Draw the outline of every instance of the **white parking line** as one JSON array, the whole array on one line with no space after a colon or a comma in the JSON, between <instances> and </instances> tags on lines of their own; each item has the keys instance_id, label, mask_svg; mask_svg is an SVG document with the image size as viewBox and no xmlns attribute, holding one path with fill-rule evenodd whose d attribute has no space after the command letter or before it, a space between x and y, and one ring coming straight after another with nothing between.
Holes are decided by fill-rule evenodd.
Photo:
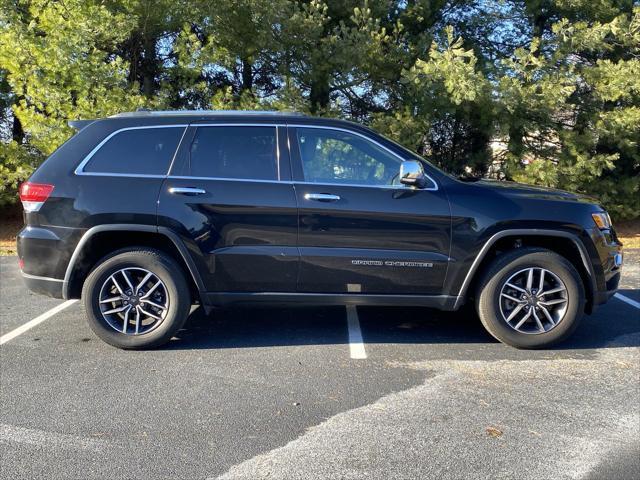
<instances>
[{"instance_id":1,"label":"white parking line","mask_svg":"<svg viewBox=\"0 0 640 480\"><path fill-rule=\"evenodd\" d=\"M619 293L616 293L614 296L620 300L638 309L640 309L640 302L638 302Z\"/></svg>"},{"instance_id":2,"label":"white parking line","mask_svg":"<svg viewBox=\"0 0 640 480\"><path fill-rule=\"evenodd\" d=\"M354 305L346 306L348 327L348 334L350 350L350 357L353 359L366 359L367 357L356 308Z\"/></svg>"},{"instance_id":3,"label":"white parking line","mask_svg":"<svg viewBox=\"0 0 640 480\"><path fill-rule=\"evenodd\" d=\"M66 308L77 302L77 300L69 300L60 304L17 328L0 337L0 346L36 326Z\"/></svg>"}]
</instances>

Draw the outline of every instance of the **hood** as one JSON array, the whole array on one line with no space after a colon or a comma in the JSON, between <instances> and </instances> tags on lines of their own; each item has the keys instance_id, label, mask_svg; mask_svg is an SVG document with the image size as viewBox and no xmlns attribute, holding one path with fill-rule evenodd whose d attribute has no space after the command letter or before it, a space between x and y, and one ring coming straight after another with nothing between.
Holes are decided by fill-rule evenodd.
<instances>
[{"instance_id":1,"label":"hood","mask_svg":"<svg viewBox=\"0 0 640 480\"><path fill-rule=\"evenodd\" d=\"M473 184L474 185L490 189L498 193L510 195L551 200L561 200L595 204L599 203L595 198L585 195L552 188L524 184L508 181L502 181L486 179L474 181Z\"/></svg>"}]
</instances>

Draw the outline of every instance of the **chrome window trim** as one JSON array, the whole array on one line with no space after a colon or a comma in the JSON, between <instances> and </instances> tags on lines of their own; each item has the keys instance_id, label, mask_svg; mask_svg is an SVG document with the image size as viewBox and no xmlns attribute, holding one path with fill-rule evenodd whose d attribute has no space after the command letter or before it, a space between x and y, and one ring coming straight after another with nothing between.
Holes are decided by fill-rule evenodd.
<instances>
[{"instance_id":1,"label":"chrome window trim","mask_svg":"<svg viewBox=\"0 0 640 480\"><path fill-rule=\"evenodd\" d=\"M85 172L84 168L94 155L111 139L120 133L125 131L134 130L172 128L184 128L181 138L175 150L170 163L170 167L174 159L179 146L189 125L187 124L172 124L170 125L152 125L129 127L124 127L113 132L106 137L91 150L78 165L74 171L74 174L80 176L99 176L118 177L141 178L165 178L166 174L162 175L158 174L114 173L116 172Z\"/></svg>"},{"instance_id":2,"label":"chrome window trim","mask_svg":"<svg viewBox=\"0 0 640 480\"><path fill-rule=\"evenodd\" d=\"M397 158L402 162L406 160L395 152L368 136L353 130L339 127L308 124L287 124L287 127L296 128L306 128L332 130L341 131L358 136L376 145L386 151L393 156ZM397 186L391 185L378 185L356 184L325 183L307 182L296 182L298 183L316 185L334 185L382 188L398 188ZM431 181L434 187L415 189L414 188L401 185L400 188L404 187L412 190L435 191L439 189L438 183L429 175L425 171L425 176Z\"/></svg>"},{"instance_id":3,"label":"chrome window trim","mask_svg":"<svg viewBox=\"0 0 640 480\"><path fill-rule=\"evenodd\" d=\"M282 178L281 173L281 168L280 147L280 126L276 125L276 153L277 181L281 181Z\"/></svg>"},{"instance_id":4,"label":"chrome window trim","mask_svg":"<svg viewBox=\"0 0 640 480\"><path fill-rule=\"evenodd\" d=\"M166 178L170 173L172 169L179 152L181 150L182 144L189 130L189 126L187 124L187 128L185 128L176 148L173 156L171 160L168 168L166 174L162 178Z\"/></svg>"},{"instance_id":5,"label":"chrome window trim","mask_svg":"<svg viewBox=\"0 0 640 480\"><path fill-rule=\"evenodd\" d=\"M136 174L132 173L128 174L122 173L93 172L87 172L82 171L78 172L73 172L79 176L85 176L108 177L115 177L138 178L144 178L161 179L166 178L166 175L152 174Z\"/></svg>"},{"instance_id":6,"label":"chrome window trim","mask_svg":"<svg viewBox=\"0 0 640 480\"><path fill-rule=\"evenodd\" d=\"M438 191L437 184L435 184L437 188L415 188L407 186L402 184L394 185L371 185L361 184L341 183L319 182L294 182L298 185L306 185L329 186L358 187L361 188L373 188L384 189L397 190L420 191Z\"/></svg>"},{"instance_id":7,"label":"chrome window trim","mask_svg":"<svg viewBox=\"0 0 640 480\"><path fill-rule=\"evenodd\" d=\"M186 180L201 180L222 181L241 182L264 183L291 184L296 183L291 181L277 180L250 179L244 178L211 177L195 176L170 175L166 177L167 179Z\"/></svg>"},{"instance_id":8,"label":"chrome window trim","mask_svg":"<svg viewBox=\"0 0 640 480\"><path fill-rule=\"evenodd\" d=\"M200 123L138 126L121 128L111 133L87 154L74 171L74 175L83 176L123 177L133 178L180 179L253 182L258 183L275 183L326 186L336 186L370 188L401 190L439 191L439 185L433 178L425 172L425 176L433 183L434 187L417 189L403 185L376 185L341 183L294 181L281 181L281 165L279 128L311 128L341 131L358 136L378 146L403 162L405 159L390 149L368 136L352 130L340 127L310 124L302 124L247 122L222 122L208 123ZM239 178L185 176L176 176L171 174L177 154L184 139L189 127L217 127L240 126L253 127L260 126L276 128L276 151L278 180L267 180ZM147 174L96 172L85 172L84 167L104 144L116 135L124 131L157 128L184 128L182 135L170 163L167 173L163 175ZM288 148L291 149L287 135Z\"/></svg>"},{"instance_id":9,"label":"chrome window trim","mask_svg":"<svg viewBox=\"0 0 640 480\"><path fill-rule=\"evenodd\" d=\"M294 185L336 186L367 188L374 188L392 190L403 190L414 191L417 189L403 185L373 185L351 184L327 183L306 182L285 180L264 180L258 179L236 178L214 177L186 176L168 175L166 179L187 180L199 180L242 182L255 183L272 183ZM418 189L423 190L435 191L437 189Z\"/></svg>"}]
</instances>

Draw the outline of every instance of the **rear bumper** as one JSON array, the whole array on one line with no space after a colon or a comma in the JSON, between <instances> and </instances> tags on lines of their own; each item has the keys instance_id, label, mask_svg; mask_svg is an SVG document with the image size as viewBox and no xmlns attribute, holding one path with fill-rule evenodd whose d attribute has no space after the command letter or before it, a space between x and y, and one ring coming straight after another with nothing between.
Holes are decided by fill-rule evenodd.
<instances>
[{"instance_id":1,"label":"rear bumper","mask_svg":"<svg viewBox=\"0 0 640 480\"><path fill-rule=\"evenodd\" d=\"M59 299L63 299L63 280L45 277L33 276L28 274L22 273L23 280L28 289L36 293Z\"/></svg>"},{"instance_id":2,"label":"rear bumper","mask_svg":"<svg viewBox=\"0 0 640 480\"><path fill-rule=\"evenodd\" d=\"M70 228L47 226L26 226L17 236L17 251L21 267L22 277L27 287L34 292L56 298L63 298L63 282L66 270L72 250L70 245L75 245L77 237L81 234L81 230Z\"/></svg>"}]
</instances>

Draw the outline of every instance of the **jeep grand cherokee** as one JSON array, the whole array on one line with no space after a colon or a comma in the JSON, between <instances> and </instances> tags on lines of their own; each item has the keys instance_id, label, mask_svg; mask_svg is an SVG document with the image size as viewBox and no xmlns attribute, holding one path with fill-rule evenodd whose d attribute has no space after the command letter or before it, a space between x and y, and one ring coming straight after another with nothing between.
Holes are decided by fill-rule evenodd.
<instances>
[{"instance_id":1,"label":"jeep grand cherokee","mask_svg":"<svg viewBox=\"0 0 640 480\"><path fill-rule=\"evenodd\" d=\"M606 211L595 201L577 194L505 182L460 180L447 175L417 155L365 127L344 121L273 112L127 112L99 120L70 122L79 132L52 154L20 189L26 227L18 235L18 255L24 281L33 291L64 299L82 298L90 328L105 341L120 348L148 348L166 343L184 323L194 302L208 311L215 306L238 303L274 303L420 306L457 311L465 302L473 301L483 325L497 340L521 348L546 347L571 335L584 312L589 313L617 291L622 261L621 247Z\"/></svg>"}]
</instances>

